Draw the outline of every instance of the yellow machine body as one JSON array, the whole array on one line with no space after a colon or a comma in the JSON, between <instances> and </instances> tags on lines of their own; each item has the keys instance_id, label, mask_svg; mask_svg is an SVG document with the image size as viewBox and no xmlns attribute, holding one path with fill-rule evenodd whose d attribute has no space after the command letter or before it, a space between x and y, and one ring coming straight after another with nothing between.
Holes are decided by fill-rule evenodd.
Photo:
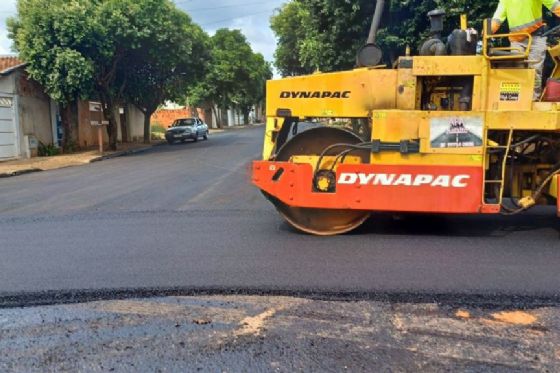
<instances>
[{"instance_id":1,"label":"yellow machine body","mask_svg":"<svg viewBox=\"0 0 560 373\"><path fill-rule=\"evenodd\" d=\"M480 203L469 202L469 207L450 201L457 208L447 209L444 205L450 199L462 199L461 195L441 194L446 200L428 192L418 192L424 199L433 199L433 209L428 201L406 205L406 211L459 213L466 212L493 213L503 212L503 199L507 197L519 199L524 209L535 203L558 204L558 178L549 174L560 159L548 156L510 169L510 163L529 153L529 159L542 145L551 153L551 144L560 139L560 102L533 102L535 71L527 66L524 55L496 61L487 55L471 56L428 56L401 57L395 68L378 67L273 80L267 83L267 119L262 162L257 165L258 169L280 167L273 163L286 140L287 127L299 122L305 122L350 129L352 123L361 122L360 138L375 149L367 154L366 167L380 166L390 174L405 170L413 176L419 177L412 167L432 171L463 167L467 170L478 170L481 179L467 189ZM291 184L309 185L301 188L302 198L288 187L261 181L265 177L256 167L253 178L256 185L286 205L303 208L392 210L391 206L378 201L364 202L368 195L360 198L361 204L340 202L357 192L346 191L340 186L322 199L311 192L310 180L292 179ZM306 159L295 153L289 160L296 165L309 164L316 173L318 154ZM352 165L331 166L339 183ZM457 143L438 141L438 133L452 133L457 132ZM469 132L475 142L459 142L460 134ZM410 187L401 189L398 193L417 192L414 178ZM548 139L541 142L527 143L522 140L531 136ZM560 47L550 50L555 62L560 61ZM547 180L546 189L533 201L538 187ZM398 194L387 194L385 199L396 200ZM403 211L403 206L398 204L393 211ZM368 175L364 168L355 173ZM387 190L377 188L376 195ZM560 75L558 67L552 77Z\"/></svg>"}]
</instances>

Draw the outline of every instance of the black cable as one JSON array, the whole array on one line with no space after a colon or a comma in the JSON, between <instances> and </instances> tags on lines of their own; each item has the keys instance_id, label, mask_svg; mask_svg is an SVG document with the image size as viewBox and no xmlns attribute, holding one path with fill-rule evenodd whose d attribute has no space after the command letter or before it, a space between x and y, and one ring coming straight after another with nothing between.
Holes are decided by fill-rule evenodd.
<instances>
[{"instance_id":1,"label":"black cable","mask_svg":"<svg viewBox=\"0 0 560 373\"><path fill-rule=\"evenodd\" d=\"M331 145L324 149L322 153L320 155L316 165L316 170L319 170L322 162L327 153L333 149L340 147L352 148L353 149L368 150L370 149L371 143L365 142L364 143L354 144L348 144L340 143ZM370 145L367 148L366 145Z\"/></svg>"}]
</instances>

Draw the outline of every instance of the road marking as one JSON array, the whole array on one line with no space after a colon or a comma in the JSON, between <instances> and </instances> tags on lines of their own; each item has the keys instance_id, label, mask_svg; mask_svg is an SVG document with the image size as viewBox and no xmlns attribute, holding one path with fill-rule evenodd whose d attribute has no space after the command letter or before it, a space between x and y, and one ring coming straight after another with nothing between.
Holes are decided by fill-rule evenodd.
<instances>
[{"instance_id":1,"label":"road marking","mask_svg":"<svg viewBox=\"0 0 560 373\"><path fill-rule=\"evenodd\" d=\"M253 317L248 317L244 319L240 322L241 329L236 332L235 335L238 336L253 335L258 336L261 332L264 327L265 321L270 318L274 316L280 309L271 309L264 312Z\"/></svg>"}]
</instances>

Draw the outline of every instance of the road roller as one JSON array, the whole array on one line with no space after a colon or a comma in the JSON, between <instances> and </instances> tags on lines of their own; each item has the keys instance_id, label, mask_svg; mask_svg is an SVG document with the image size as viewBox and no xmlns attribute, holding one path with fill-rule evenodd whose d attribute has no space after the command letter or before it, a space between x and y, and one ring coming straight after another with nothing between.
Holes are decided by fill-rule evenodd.
<instances>
[{"instance_id":1,"label":"road roller","mask_svg":"<svg viewBox=\"0 0 560 373\"><path fill-rule=\"evenodd\" d=\"M549 31L549 57L554 64L539 101L534 99L535 73L528 51L512 48L507 41L510 37L525 36L531 44L531 34L492 34L488 19L478 30L468 27L466 18L462 15L459 28L447 36L442 36L444 11L430 11L431 36L419 49L418 55L405 54L391 66L383 65L382 52L375 42L384 1L378 1L367 43L358 51L356 68L346 71L285 78L267 82L266 125L262 158L252 164L252 181L289 224L301 231L315 235L336 235L352 231L366 221L374 211L400 215L410 213L433 214L488 214L517 215L537 205L552 205L551 212L559 213L558 185L560 176L560 50L557 27Z\"/></svg>"}]
</instances>

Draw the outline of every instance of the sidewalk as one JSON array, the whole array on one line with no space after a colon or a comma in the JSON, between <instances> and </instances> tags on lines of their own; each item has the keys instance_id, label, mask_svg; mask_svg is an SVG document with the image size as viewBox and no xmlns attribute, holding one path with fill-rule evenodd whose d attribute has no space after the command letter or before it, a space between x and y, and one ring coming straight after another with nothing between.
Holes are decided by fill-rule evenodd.
<instances>
[{"instance_id":1,"label":"sidewalk","mask_svg":"<svg viewBox=\"0 0 560 373\"><path fill-rule=\"evenodd\" d=\"M71 154L67 154L50 157L38 157L20 160L0 162L0 178L12 177L29 173L51 170L82 165L95 162L131 154L142 152L150 149L154 146L162 145L167 142L154 139L151 145L134 143L118 144L119 151L105 152L101 156L97 150L88 150ZM210 135L219 133L223 133L232 130L237 130L263 126L263 122L257 124L227 127L220 129L210 129Z\"/></svg>"},{"instance_id":2,"label":"sidewalk","mask_svg":"<svg viewBox=\"0 0 560 373\"><path fill-rule=\"evenodd\" d=\"M82 165L108 159L141 152L151 149L154 146L161 145L163 142L155 142L149 145L135 143L119 144L117 151L109 151L105 152L101 155L97 150L88 150L71 154L67 154L49 157L37 157L28 159L0 162L0 178L4 178L14 176L35 172L51 170Z\"/></svg>"}]
</instances>

